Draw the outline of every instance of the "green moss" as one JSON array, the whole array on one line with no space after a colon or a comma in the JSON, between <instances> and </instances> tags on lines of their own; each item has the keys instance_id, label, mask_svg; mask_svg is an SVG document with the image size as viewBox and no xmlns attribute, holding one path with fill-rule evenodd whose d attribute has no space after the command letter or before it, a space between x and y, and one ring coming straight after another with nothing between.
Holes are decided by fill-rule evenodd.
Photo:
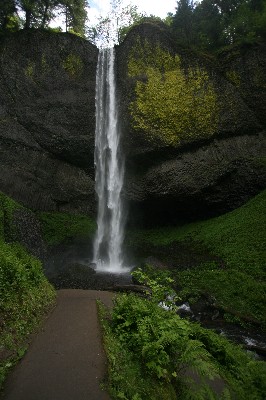
<instances>
[{"instance_id":1,"label":"green moss","mask_svg":"<svg viewBox=\"0 0 266 400\"><path fill-rule=\"evenodd\" d=\"M25 74L28 78L33 79L34 74L35 70L35 63L33 61L29 60L28 63L27 67L25 69Z\"/></svg>"},{"instance_id":2,"label":"green moss","mask_svg":"<svg viewBox=\"0 0 266 400\"><path fill-rule=\"evenodd\" d=\"M265 281L265 273L266 257L265 248L266 226L266 191L263 192L238 209L216 218L206 221L193 223L182 227L155 229L143 232L137 232L131 235L132 245L141 243L144 248L145 243L157 246L169 246L172 242L190 243L190 249L201 247L208 250L213 256L214 263L200 265L202 261L189 270L176 273L176 279L183 288L183 295L188 297L195 298L201 293L206 293L215 297L218 305L243 319L256 321L266 328L266 305L264 299L266 286Z\"/></svg>"},{"instance_id":3,"label":"green moss","mask_svg":"<svg viewBox=\"0 0 266 400\"><path fill-rule=\"evenodd\" d=\"M217 97L212 83L209 78L208 72L203 67L190 67L186 71L182 68L180 57L172 55L158 46L152 46L146 41L141 44L139 40L129 56L128 69L128 76L136 79L135 98L130 105L130 110L134 128L145 133L150 140L159 140L168 145L178 146L181 142L193 141L210 137L215 133L218 121L217 104Z\"/></svg>"},{"instance_id":4,"label":"green moss","mask_svg":"<svg viewBox=\"0 0 266 400\"><path fill-rule=\"evenodd\" d=\"M179 227L173 228L154 229L143 232L136 232L136 234L131 236L132 240L148 242L155 245L167 245L175 241L182 241L191 240L202 243L206 246L214 253L222 257L227 262L230 267L245 269L253 273L257 272L262 273L265 261L264 243L266 231L266 190L258 195L240 208L221 216L205 221L193 223Z\"/></svg>"},{"instance_id":5,"label":"green moss","mask_svg":"<svg viewBox=\"0 0 266 400\"><path fill-rule=\"evenodd\" d=\"M266 90L266 83L264 70L261 66L261 69L258 65L254 71L253 80L254 85L258 88Z\"/></svg>"},{"instance_id":6,"label":"green moss","mask_svg":"<svg viewBox=\"0 0 266 400\"><path fill-rule=\"evenodd\" d=\"M263 166L266 167L266 157L255 157L257 158L253 158L252 161L257 165Z\"/></svg>"},{"instance_id":7,"label":"green moss","mask_svg":"<svg viewBox=\"0 0 266 400\"><path fill-rule=\"evenodd\" d=\"M47 243L51 245L56 245L74 238L81 239L91 239L96 229L96 225L94 220L87 216L53 212L43 212L38 214L41 223L43 235Z\"/></svg>"},{"instance_id":8,"label":"green moss","mask_svg":"<svg viewBox=\"0 0 266 400\"><path fill-rule=\"evenodd\" d=\"M78 55L71 53L65 58L65 59L63 62L63 67L70 77L75 78L79 77L82 73L83 71L84 65L81 59Z\"/></svg>"},{"instance_id":9,"label":"green moss","mask_svg":"<svg viewBox=\"0 0 266 400\"><path fill-rule=\"evenodd\" d=\"M17 209L23 207L18 203L16 202L12 199L4 194L5 193L0 192L0 239L1 241L5 240L9 240L10 238L14 237L15 233L15 228L13 224L13 212Z\"/></svg>"},{"instance_id":10,"label":"green moss","mask_svg":"<svg viewBox=\"0 0 266 400\"><path fill-rule=\"evenodd\" d=\"M46 58L44 54L43 53L41 60L41 65L42 73L45 73L49 72L49 66Z\"/></svg>"},{"instance_id":11,"label":"green moss","mask_svg":"<svg viewBox=\"0 0 266 400\"><path fill-rule=\"evenodd\" d=\"M227 79L237 87L239 87L241 83L241 79L238 73L237 72L232 70L233 71L230 71L226 72L226 75Z\"/></svg>"}]
</instances>

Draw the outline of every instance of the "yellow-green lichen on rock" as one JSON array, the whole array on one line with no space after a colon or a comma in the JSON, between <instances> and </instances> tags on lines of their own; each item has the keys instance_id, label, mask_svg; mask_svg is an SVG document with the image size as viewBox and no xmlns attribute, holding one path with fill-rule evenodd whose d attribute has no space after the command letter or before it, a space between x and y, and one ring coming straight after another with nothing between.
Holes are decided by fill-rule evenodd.
<instances>
[{"instance_id":1,"label":"yellow-green lichen on rock","mask_svg":"<svg viewBox=\"0 0 266 400\"><path fill-rule=\"evenodd\" d=\"M27 67L25 69L25 75L29 78L33 79L34 74L35 70L35 63L31 60L29 60L28 63Z\"/></svg>"},{"instance_id":2,"label":"yellow-green lichen on rock","mask_svg":"<svg viewBox=\"0 0 266 400\"><path fill-rule=\"evenodd\" d=\"M65 58L65 59L63 62L63 67L70 77L75 78L73 77L77 77L81 75L84 67L83 61L81 59L78 55L71 53Z\"/></svg>"},{"instance_id":3,"label":"yellow-green lichen on rock","mask_svg":"<svg viewBox=\"0 0 266 400\"><path fill-rule=\"evenodd\" d=\"M46 58L44 54L43 54L41 58L41 67L42 73L46 73L49 72L49 65Z\"/></svg>"},{"instance_id":4,"label":"yellow-green lichen on rock","mask_svg":"<svg viewBox=\"0 0 266 400\"><path fill-rule=\"evenodd\" d=\"M145 133L149 140L159 140L168 145L177 146L181 143L193 141L210 137L215 133L218 122L217 103L217 96L206 69L198 66L190 67L184 70L181 65L181 60L179 56L170 54L167 50L162 49L159 45L151 45L147 40L141 43L139 39L130 54L128 64L128 76L137 80L135 88L135 98L130 105L130 110L134 128Z\"/></svg>"},{"instance_id":5,"label":"yellow-green lichen on rock","mask_svg":"<svg viewBox=\"0 0 266 400\"><path fill-rule=\"evenodd\" d=\"M227 79L237 87L239 87L241 84L241 78L239 74L235 71L233 70L229 70L231 71L227 71L226 74Z\"/></svg>"}]
</instances>

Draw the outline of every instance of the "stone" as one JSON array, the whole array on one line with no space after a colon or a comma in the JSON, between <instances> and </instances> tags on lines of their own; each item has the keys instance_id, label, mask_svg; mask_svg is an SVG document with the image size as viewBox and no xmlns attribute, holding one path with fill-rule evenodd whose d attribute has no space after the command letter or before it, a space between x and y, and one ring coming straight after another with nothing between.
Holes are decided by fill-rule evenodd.
<instances>
[{"instance_id":1,"label":"stone","mask_svg":"<svg viewBox=\"0 0 266 400\"><path fill-rule=\"evenodd\" d=\"M77 212L91 214L95 213L94 176L95 81L98 49L87 41L72 34L38 31L21 31L0 38L0 167L1 171L0 186L1 190L26 206L36 210Z\"/></svg>"},{"instance_id":2,"label":"stone","mask_svg":"<svg viewBox=\"0 0 266 400\"><path fill-rule=\"evenodd\" d=\"M150 23L146 22L132 28L122 44L116 47L117 80L122 137L122 146L126 160L125 186L123 190L123 196L128 207L129 222L138 225L174 224L221 214L240 206L266 187L265 153L266 144L265 131L265 45L261 44L236 48L223 52L217 62L207 57L180 47L175 43L167 26L162 23ZM72 34L22 30L0 38L0 190L33 210L55 211L86 214L92 216L96 214L96 200L94 184L95 85L98 49L87 41ZM141 121L137 100L144 101L138 89L143 89L150 99L152 81L157 82L153 93L155 97L154 111ZM162 97L163 116L156 121L153 114L161 110ZM169 101L168 92L174 97L173 102ZM184 103L187 108L181 112ZM176 93L181 96L179 102Z\"/></svg>"},{"instance_id":3,"label":"stone","mask_svg":"<svg viewBox=\"0 0 266 400\"><path fill-rule=\"evenodd\" d=\"M143 223L149 226L159 224L173 224L222 214L240 206L264 189L266 185L265 153L266 147L265 122L265 76L262 72L266 61L263 45L250 47L242 51L240 49L223 54L226 64L219 61L219 65L214 61L190 50L179 47L172 39L169 29L163 24L150 23L146 22L131 29L127 37L117 49L117 70L123 131L123 143L126 156L126 183L123 195L129 206L131 221L134 225ZM187 95L191 96L191 106L184 110L185 119L182 126L171 115L175 115L182 119L182 102L187 103ZM201 98L212 117L206 114L197 97ZM210 118L204 133L201 115L203 119ZM213 109L208 108L208 101L214 101ZM153 112L158 112L158 120L153 119ZM171 96L176 99L175 106L169 100ZM165 99L158 107L156 102L160 102L160 96ZM176 75L182 83L181 91ZM164 101L170 110L164 109ZM200 111L193 115L194 108ZM180 95L180 105L176 94ZM140 90L145 91L144 98Z\"/></svg>"}]
</instances>

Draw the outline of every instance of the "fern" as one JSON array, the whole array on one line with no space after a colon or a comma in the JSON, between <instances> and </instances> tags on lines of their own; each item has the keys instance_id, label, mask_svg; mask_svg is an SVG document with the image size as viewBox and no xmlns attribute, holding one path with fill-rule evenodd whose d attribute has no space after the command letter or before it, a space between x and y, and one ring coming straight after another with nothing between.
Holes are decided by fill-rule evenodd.
<instances>
[{"instance_id":1,"label":"fern","mask_svg":"<svg viewBox=\"0 0 266 400\"><path fill-rule=\"evenodd\" d=\"M156 290L151 291L148 298L141 298L133 294L116 296L110 327L112 333L119 341L119 345L129 356L134 365L139 365L139 376L148 381L159 381L163 388L174 388L176 395L170 389L168 398L178 398L196 400L246 400L246 394L249 393L249 400L264 400L265 388L265 364L253 360L238 347L211 331L203 329L200 325L183 320L172 310L166 311L158 306L158 299L166 291L160 283L159 288L160 296ZM147 393L142 399L161 399L155 394L147 396ZM145 281L156 287L156 283L153 279ZM126 390L120 392L126 393Z\"/></svg>"}]
</instances>

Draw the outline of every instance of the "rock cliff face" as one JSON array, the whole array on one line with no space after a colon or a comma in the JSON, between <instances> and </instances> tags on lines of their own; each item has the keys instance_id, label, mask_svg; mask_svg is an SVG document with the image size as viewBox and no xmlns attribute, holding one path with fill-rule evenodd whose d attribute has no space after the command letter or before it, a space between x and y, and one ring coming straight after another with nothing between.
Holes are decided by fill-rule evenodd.
<instances>
[{"instance_id":1,"label":"rock cliff face","mask_svg":"<svg viewBox=\"0 0 266 400\"><path fill-rule=\"evenodd\" d=\"M222 53L217 62L176 46L164 24L145 23L132 29L122 44L117 47L117 78L121 116L123 149L126 155L126 180L124 195L134 218L138 213L147 223L167 222L218 214L237 207L264 188L266 183L265 166L265 68L266 58L264 44ZM27 32L22 31L0 39L0 189L33 210L54 210L86 213L93 215L95 211L94 177L95 83L98 49L90 43L72 35L35 31Z\"/></svg>"},{"instance_id":2,"label":"rock cliff face","mask_svg":"<svg viewBox=\"0 0 266 400\"><path fill-rule=\"evenodd\" d=\"M57 34L46 32L29 32L21 31L0 40L0 189L32 209L70 211L91 213L95 210L94 187L93 155L94 149L95 101L95 81L98 49L83 39L67 34Z\"/></svg>"},{"instance_id":3,"label":"rock cliff face","mask_svg":"<svg viewBox=\"0 0 266 400\"><path fill-rule=\"evenodd\" d=\"M226 58L226 65L216 64L211 60L181 48L177 48L165 26L146 23L132 29L125 40L117 50L118 80L120 92L122 122L124 135L123 140L127 161L127 173L125 195L132 210L136 210L143 219L150 224L168 221L209 216L225 212L239 206L266 186L265 163L266 145L264 119L261 115L265 106L265 90L265 78L262 73L266 58L262 46L257 48L257 57L252 63L246 51L245 57L248 60L240 73L241 60L234 55ZM254 76L260 77L261 94L252 80ZM240 82L231 82L237 76Z\"/></svg>"}]
</instances>

